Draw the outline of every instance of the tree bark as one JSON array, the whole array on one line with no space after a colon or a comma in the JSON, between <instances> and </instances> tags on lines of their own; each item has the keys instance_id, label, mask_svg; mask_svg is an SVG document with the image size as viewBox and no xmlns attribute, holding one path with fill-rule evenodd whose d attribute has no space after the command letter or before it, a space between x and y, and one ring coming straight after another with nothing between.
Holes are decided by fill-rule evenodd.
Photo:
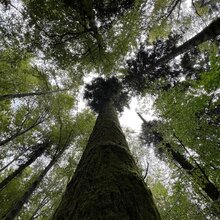
<instances>
[{"instance_id":1,"label":"tree bark","mask_svg":"<svg viewBox=\"0 0 220 220\"><path fill-rule=\"evenodd\" d=\"M56 162L62 153L63 151L61 152L55 156L53 158L51 161L40 174L35 181L31 184L27 190L28 191L25 191L23 195L9 211L6 215L5 217L4 215L4 220L14 220L17 215L18 215L22 208L24 204L28 201L32 194L36 189L39 185L44 177L45 177L47 173Z\"/></svg>"},{"instance_id":2,"label":"tree bark","mask_svg":"<svg viewBox=\"0 0 220 220\"><path fill-rule=\"evenodd\" d=\"M65 91L67 91L67 89L61 89L59 90L46 91L36 92L24 93L10 94L0 95L0 101L3 101L9 99L20 98L32 96L37 96L51 94L60 92Z\"/></svg>"},{"instance_id":3,"label":"tree bark","mask_svg":"<svg viewBox=\"0 0 220 220\"><path fill-rule=\"evenodd\" d=\"M16 177L17 176L21 174L24 169L34 162L37 158L41 156L46 149L50 146L50 144L48 141L47 143L39 144L36 146L34 147L38 148L33 152L29 158L25 163L20 165L17 170L16 170L12 173L0 183L0 191L4 189L10 181Z\"/></svg>"},{"instance_id":4,"label":"tree bark","mask_svg":"<svg viewBox=\"0 0 220 220\"><path fill-rule=\"evenodd\" d=\"M155 205L150 191L145 184L143 179L140 174L137 166L133 158L130 153L125 137L120 127L116 112L111 102L107 102L100 112L93 130L85 150L79 163L72 179L69 183L61 202L52 219L57 220L65 219L66 220L83 220L87 219L94 220L144 220L159 220L160 216Z\"/></svg>"},{"instance_id":5,"label":"tree bark","mask_svg":"<svg viewBox=\"0 0 220 220\"><path fill-rule=\"evenodd\" d=\"M164 145L167 151L171 153L172 159L176 161L182 168L183 169L192 176L196 183L200 186L202 190L206 192L206 193L209 197L211 199L214 201L216 201L219 199L220 195L220 193L217 188L210 180L208 176L206 175L204 169L203 171L201 167L198 167L198 168L189 162L185 157L185 156L174 150L170 143L166 143L162 144ZM142 116L140 113L137 113L143 122L143 123L147 123L147 122ZM160 140L160 142L164 142L164 140L162 136L158 132L158 137Z\"/></svg>"},{"instance_id":6,"label":"tree bark","mask_svg":"<svg viewBox=\"0 0 220 220\"><path fill-rule=\"evenodd\" d=\"M220 35L220 18L218 18L215 20L205 28L199 33L193 37L189 40L184 43L180 46L175 48L171 53L163 57L158 60L151 66L148 68L155 68L160 65L168 62L172 59L181 54L189 50L193 47L197 46L202 43L207 41L213 39L219 35Z\"/></svg>"}]
</instances>

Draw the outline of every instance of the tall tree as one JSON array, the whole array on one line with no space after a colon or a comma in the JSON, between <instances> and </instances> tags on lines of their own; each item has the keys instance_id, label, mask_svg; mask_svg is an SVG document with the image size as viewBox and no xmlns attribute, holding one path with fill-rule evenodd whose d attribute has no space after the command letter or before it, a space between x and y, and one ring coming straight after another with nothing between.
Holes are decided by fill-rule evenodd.
<instances>
[{"instance_id":1,"label":"tall tree","mask_svg":"<svg viewBox=\"0 0 220 220\"><path fill-rule=\"evenodd\" d=\"M36 96L46 95L60 92L68 90L66 89L58 89L60 90L44 91L33 92L25 93L9 94L0 95L0 101L6 100L8 99L23 98L23 97Z\"/></svg>"},{"instance_id":2,"label":"tall tree","mask_svg":"<svg viewBox=\"0 0 220 220\"><path fill-rule=\"evenodd\" d=\"M50 143L47 141L43 142L45 143L38 144L36 145L34 150L32 154L31 154L26 162L22 164L12 173L1 182L0 183L0 191L14 178L20 174L21 174L24 169L30 165L39 157L44 153L44 151L48 150L49 146L50 148Z\"/></svg>"},{"instance_id":3,"label":"tall tree","mask_svg":"<svg viewBox=\"0 0 220 220\"><path fill-rule=\"evenodd\" d=\"M220 198L220 193L217 187L212 183L202 167L197 163L195 165L188 161L188 159L182 154L176 150L172 146L171 144L166 142L163 138L161 133L158 132L156 126L157 122L153 121L151 121L147 122L138 112L139 117L142 119L143 123L142 130L143 134L142 138L144 139L146 143L150 144L153 143L154 145L158 145L162 142L162 150L159 146L158 148L160 148L158 151L170 154L173 160L179 164L183 170L185 170L188 174L192 176L196 184L198 184L203 191L208 195L211 200L216 201ZM157 148L157 146L154 147Z\"/></svg>"},{"instance_id":4,"label":"tall tree","mask_svg":"<svg viewBox=\"0 0 220 220\"><path fill-rule=\"evenodd\" d=\"M139 93L143 93L147 88L148 90L151 84L156 84L153 86L157 86L156 80L162 79L165 81L169 81L174 82L176 78L180 78L181 75L187 76L188 72L183 69L183 62L190 64L189 60L190 59L186 60L188 54L184 53L191 50L197 52L195 47L209 40L215 40L220 34L220 18L217 18L199 33L187 41L183 43L179 46L176 45L181 38L180 34L170 34L166 40L159 39L152 44L148 43L141 45L137 53L135 58L132 58L127 61L128 70L125 77L125 83ZM170 65L170 61L175 59L179 55L184 54L184 56L180 58L182 59L182 63L178 64L174 61Z\"/></svg>"},{"instance_id":5,"label":"tall tree","mask_svg":"<svg viewBox=\"0 0 220 220\"><path fill-rule=\"evenodd\" d=\"M132 88L140 93L151 92L159 97L158 107L161 117L168 121L173 128L164 126L162 133L165 143L164 148L184 166L188 167L188 172L197 173L196 164L191 160L196 159L215 186L219 186L219 102L218 86L219 78L218 67L211 78L208 72L204 78L205 86L199 89L192 86L186 79L198 80L201 75L201 65L193 59L188 51L194 46L219 35L219 5L218 0L207 1L197 0L188 1L184 0L120 0L116 1L112 0L22 0L18 1L0 0L0 19L1 23L0 58L0 130L1 136L0 161L3 171L0 177L2 181L16 169L13 163L19 166L21 161L27 161L31 151L29 147L41 142L45 133L51 133L51 139L63 145L68 137L68 131L74 129L74 133L77 137L59 163L55 167L48 178L50 185L58 176L59 185L46 200L41 194L41 190L47 191L47 187L42 187L46 179L34 193L30 200L17 217L24 220L37 217L47 220L57 205L67 181L71 179L75 165L81 155L82 146L86 146L87 140L81 139L83 131L88 127L89 118L75 127L75 118L67 117L77 114L80 108L73 106L73 97L77 97L76 91L83 82L83 77L88 76L95 70L100 74L107 76L114 71L118 78L126 76L128 91ZM123 142L124 147L118 149L112 135L110 140L113 145L102 150L99 144L94 144L97 148L93 146L93 140L101 137L96 133L105 134L112 132L112 128L106 131L102 122L110 127L110 122L102 114L110 114L99 100L105 100L105 106L109 105L109 111L113 111L105 90L92 104L93 109L99 109L100 117L90 141L93 148L87 147L76 174L69 187L76 186L76 190L81 189L79 200L87 193L81 186L88 183L84 174L97 167L98 173L93 177L99 179L100 175L103 180L112 173L130 170L135 174L136 166L127 154L127 144ZM0 193L0 197L5 203L1 205L0 210L3 214L8 213L12 203L20 199L27 188L27 184L36 180L34 174L39 172L39 158L31 166L26 168L18 178L14 178ZM180 46L182 42L177 42L179 34L193 29L197 34L190 40ZM188 148L193 152L191 156L182 149L178 149L177 141L172 135L172 129ZM140 42L145 43L145 39L150 42L157 41L151 45L142 46L137 53L137 59L132 59L137 46ZM53 91L59 88L68 88L68 95L64 93L54 93L50 95L41 95L41 92ZM96 94L100 92L98 84L102 84L102 90L107 87L103 80L98 79L97 85L90 87ZM119 102L112 100L120 111L128 94L123 93ZM180 83L185 91L181 94L185 97L178 103L179 90L172 89ZM171 59L184 52L180 66ZM168 37L168 41L162 42L156 38L167 37L172 29L174 36ZM123 69L126 55L129 55L128 71ZM129 202L124 203L125 196L122 196L121 202L126 205L127 210L133 211ZM105 185L100 181L92 181L95 191L99 190L96 184ZM118 198L120 193L113 186L112 195ZM204 99L201 94L206 86L215 88L205 92ZM121 179L120 185L126 185L129 192L129 188L125 177ZM198 25L210 24L200 33ZM130 196L135 203L139 194L133 196L133 187ZM115 160L118 167L122 168L109 168ZM33 124L42 118L43 122L31 128ZM118 129L117 118L111 123ZM21 97L28 97L14 100L5 98ZM193 201L187 193L183 197ZM174 101L169 107L169 96ZM120 153L123 162L116 159ZM30 190L25 200L29 198L33 190ZM88 98L94 98L93 94L87 93ZM131 174L130 182L136 184ZM104 205L108 205L108 193ZM191 219L187 213L183 219ZM100 168L94 161L97 157ZM110 83L113 90L118 87ZM176 95L168 94L163 91L169 91ZM59 134L58 129L62 130L62 138ZM94 167L90 167L85 163L90 159L88 163ZM79 180L80 184L79 188L75 181ZM202 15L198 20L195 14ZM198 67L196 71L190 64ZM71 196L65 195L69 202ZM206 62L207 70L211 66ZM177 193L172 202L176 201ZM110 174L104 172L111 170ZM102 196L106 191L101 191ZM187 71L183 70L186 66ZM71 93L72 98L68 97Z\"/></svg>"},{"instance_id":6,"label":"tall tree","mask_svg":"<svg viewBox=\"0 0 220 220\"><path fill-rule=\"evenodd\" d=\"M11 220L15 219L15 218L21 210L23 206L29 199L33 193L39 185L42 180L57 161L61 155L63 151L59 151L61 152L56 153L50 162L45 168L33 182L24 193L22 196L9 211L4 218L6 220Z\"/></svg>"},{"instance_id":7,"label":"tall tree","mask_svg":"<svg viewBox=\"0 0 220 220\"><path fill-rule=\"evenodd\" d=\"M140 174L137 166L130 152L126 141L118 120L116 112L116 107L121 110L123 97L127 95L121 91L121 86L118 80L114 77L105 81L101 78L96 79L92 85L87 85L87 90L84 97L88 98L89 104L93 109L99 113L96 123L85 150L79 163L72 179L69 183L61 202L53 217L54 220L63 219L107 219L134 219L138 220L151 219L153 220L160 219L160 216L155 205L150 191L145 184L143 179Z\"/></svg>"}]
</instances>

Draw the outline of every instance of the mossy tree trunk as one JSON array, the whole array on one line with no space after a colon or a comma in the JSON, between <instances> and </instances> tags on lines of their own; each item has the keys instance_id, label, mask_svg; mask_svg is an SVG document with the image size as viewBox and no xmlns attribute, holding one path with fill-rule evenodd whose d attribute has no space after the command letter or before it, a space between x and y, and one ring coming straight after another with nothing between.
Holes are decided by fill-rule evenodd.
<instances>
[{"instance_id":1,"label":"mossy tree trunk","mask_svg":"<svg viewBox=\"0 0 220 220\"><path fill-rule=\"evenodd\" d=\"M68 186L59 206L52 219L57 220L65 219L66 220L128 220L159 220L160 216L155 205L150 191L145 184L140 174L133 158L130 153L126 140L120 126L115 109L111 102L107 102L103 107L98 117L94 128L87 145L73 177Z\"/></svg>"},{"instance_id":2,"label":"mossy tree trunk","mask_svg":"<svg viewBox=\"0 0 220 220\"><path fill-rule=\"evenodd\" d=\"M164 145L168 152L170 152L173 159L188 173L192 176L196 183L200 186L202 190L204 190L211 200L216 201L219 199L220 194L218 188L214 185L206 174L204 170L199 166L195 166L188 161L185 157L185 156L181 154L178 152L174 151L172 147L169 143L165 143Z\"/></svg>"}]
</instances>

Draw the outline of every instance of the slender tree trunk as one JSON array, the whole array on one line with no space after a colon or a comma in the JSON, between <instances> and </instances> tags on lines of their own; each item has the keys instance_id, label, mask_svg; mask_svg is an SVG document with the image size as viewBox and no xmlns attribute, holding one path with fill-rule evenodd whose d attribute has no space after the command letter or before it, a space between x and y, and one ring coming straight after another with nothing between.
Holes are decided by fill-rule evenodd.
<instances>
[{"instance_id":1,"label":"slender tree trunk","mask_svg":"<svg viewBox=\"0 0 220 220\"><path fill-rule=\"evenodd\" d=\"M133 158L130 153L125 137L120 127L116 112L111 102L107 102L98 116L96 123L85 150L79 163L72 179L69 183L61 202L52 219L57 220L65 219L66 220L99 220L157 220L161 218L155 205L150 191L145 184L143 179L140 174L137 166Z\"/></svg>"},{"instance_id":2,"label":"slender tree trunk","mask_svg":"<svg viewBox=\"0 0 220 220\"><path fill-rule=\"evenodd\" d=\"M220 18L218 18L215 20L209 25L199 33L193 37L189 40L184 43L180 46L176 48L169 54L156 61L156 63L152 66L148 67L150 68L154 68L164 63L166 63L177 56L191 49L192 47L197 46L202 43L207 41L213 39L219 35L220 35Z\"/></svg>"},{"instance_id":3,"label":"slender tree trunk","mask_svg":"<svg viewBox=\"0 0 220 220\"><path fill-rule=\"evenodd\" d=\"M37 207L34 211L32 215L29 220L33 220L37 218L40 214L37 215L37 214L41 208L42 209L49 201L48 199L47 201L47 196L45 196L40 202Z\"/></svg>"},{"instance_id":4,"label":"slender tree trunk","mask_svg":"<svg viewBox=\"0 0 220 220\"><path fill-rule=\"evenodd\" d=\"M170 152L173 159L174 160L188 173L192 176L196 183L200 186L202 190L204 190L211 200L216 201L219 199L220 195L220 193L215 185L210 181L208 176L206 175L204 169L203 171L201 167L198 167L198 168L192 164L186 159L184 155L183 155L178 152L174 151L172 146L168 143L164 143L164 145L168 152ZM140 113L137 113L143 122L143 123L147 123L147 121L142 117ZM160 135L160 142L164 142L164 141L163 137L158 133L158 135Z\"/></svg>"},{"instance_id":5,"label":"slender tree trunk","mask_svg":"<svg viewBox=\"0 0 220 220\"><path fill-rule=\"evenodd\" d=\"M21 156L25 153L23 152L22 152L16 156L7 164L0 169L0 172L4 171L8 166L9 166Z\"/></svg>"},{"instance_id":6,"label":"slender tree trunk","mask_svg":"<svg viewBox=\"0 0 220 220\"><path fill-rule=\"evenodd\" d=\"M43 121L44 120L41 120L34 122L34 124L33 124L27 128L23 130L17 132L11 136L7 138L4 140L0 141L0 146L4 145L20 136L31 130L37 126L38 125L42 123Z\"/></svg>"},{"instance_id":7,"label":"slender tree trunk","mask_svg":"<svg viewBox=\"0 0 220 220\"><path fill-rule=\"evenodd\" d=\"M39 144L35 147L38 148L33 152L29 158L25 163L20 165L17 170L16 170L12 173L0 183L0 191L5 188L7 184L13 179L17 176L21 174L24 169L34 162L37 158L41 156L46 149L50 146L50 145L49 141L48 143Z\"/></svg>"},{"instance_id":8,"label":"slender tree trunk","mask_svg":"<svg viewBox=\"0 0 220 220\"><path fill-rule=\"evenodd\" d=\"M209 197L214 201L216 201L219 199L220 193L213 183L209 180L208 176L205 174L204 170L202 170L196 167L189 162L183 155L178 152L175 152L172 147L169 143L166 143L165 146L168 151L169 152L170 152L173 159L186 171L193 177L196 183L200 186L202 190L204 190Z\"/></svg>"},{"instance_id":9,"label":"slender tree trunk","mask_svg":"<svg viewBox=\"0 0 220 220\"><path fill-rule=\"evenodd\" d=\"M37 96L51 94L60 92L69 90L67 89L61 89L59 90L46 91L36 92L24 93L10 94L0 95L0 101L1 101L9 99L20 98L32 96Z\"/></svg>"},{"instance_id":10,"label":"slender tree trunk","mask_svg":"<svg viewBox=\"0 0 220 220\"><path fill-rule=\"evenodd\" d=\"M17 215L18 215L21 210L23 206L29 199L33 193L39 185L44 177L45 177L47 173L56 162L61 155L63 151L62 151L54 157L51 161L41 173L37 178L29 187L24 193L23 195L9 211L6 215L5 217L4 215L4 220L14 220Z\"/></svg>"}]
</instances>

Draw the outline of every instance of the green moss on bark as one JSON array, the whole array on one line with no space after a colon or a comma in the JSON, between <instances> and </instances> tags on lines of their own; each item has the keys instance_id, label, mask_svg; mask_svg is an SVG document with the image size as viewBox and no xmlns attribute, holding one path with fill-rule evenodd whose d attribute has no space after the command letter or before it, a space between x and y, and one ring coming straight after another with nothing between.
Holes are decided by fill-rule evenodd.
<instances>
[{"instance_id":1,"label":"green moss on bark","mask_svg":"<svg viewBox=\"0 0 220 220\"><path fill-rule=\"evenodd\" d=\"M140 175L134 160L131 155L124 136L120 127L115 110L109 102L100 114L98 118L92 134L74 175L68 186L58 209L53 217L53 220L59 220L63 219L68 220L147 220L154 220L161 219L152 198L151 192L146 186Z\"/></svg>"}]
</instances>

